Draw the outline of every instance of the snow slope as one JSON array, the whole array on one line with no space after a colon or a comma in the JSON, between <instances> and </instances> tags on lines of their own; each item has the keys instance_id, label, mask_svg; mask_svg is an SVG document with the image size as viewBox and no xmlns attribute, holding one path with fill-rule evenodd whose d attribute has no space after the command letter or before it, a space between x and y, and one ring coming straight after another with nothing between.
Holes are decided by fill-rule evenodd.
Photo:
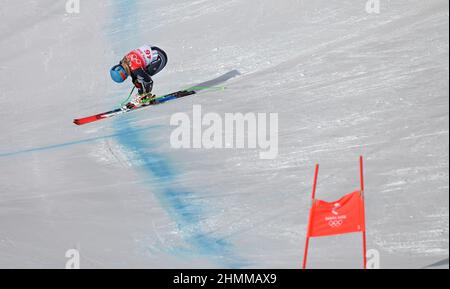
<instances>
[{"instance_id":1,"label":"snow slope","mask_svg":"<svg viewBox=\"0 0 450 289\"><path fill-rule=\"evenodd\" d=\"M65 252L72 248L80 249L82 268L299 268L302 258L314 164L320 162L318 197L331 201L358 188L358 155L366 157L366 204L368 249L378 249L382 268L401 268L448 267L449 243L449 86L448 1L381 0L381 14L367 14L364 1L350 0L329 1L283 0L200 0L146 1L128 0L82 1L80 14L66 14L64 1L4 0L0 8L2 23L0 27L0 95L4 108L0 116L0 268L64 268L66 261ZM200 104L204 113L273 112L279 114L279 154L275 160L260 160L256 150L175 150L170 147L170 116L177 112L192 113L193 104ZM130 85L116 85L110 81L108 71L126 52L145 43L161 46L169 55L168 67L155 77L154 93L161 94L219 78L225 82L211 81L216 89L124 116L81 127L74 126L71 119L115 108L128 94ZM361 268L361 237L357 234L311 240L309 266L315 268Z\"/></svg>"}]
</instances>

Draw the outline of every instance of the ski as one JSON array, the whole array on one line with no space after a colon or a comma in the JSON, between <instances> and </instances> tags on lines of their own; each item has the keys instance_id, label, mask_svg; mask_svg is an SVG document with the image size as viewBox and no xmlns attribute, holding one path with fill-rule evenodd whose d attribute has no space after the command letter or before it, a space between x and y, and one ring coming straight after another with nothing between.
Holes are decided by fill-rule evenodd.
<instances>
[{"instance_id":1,"label":"ski","mask_svg":"<svg viewBox=\"0 0 450 289\"><path fill-rule=\"evenodd\" d=\"M184 91L179 91L165 95L154 98L148 104L138 107L129 109L127 108L120 108L116 109L106 112L78 119L74 119L73 123L77 125L82 125L100 120L127 113L133 111L149 107L155 105L159 104L175 99L190 95L197 93L192 90L182 90Z\"/></svg>"}]
</instances>

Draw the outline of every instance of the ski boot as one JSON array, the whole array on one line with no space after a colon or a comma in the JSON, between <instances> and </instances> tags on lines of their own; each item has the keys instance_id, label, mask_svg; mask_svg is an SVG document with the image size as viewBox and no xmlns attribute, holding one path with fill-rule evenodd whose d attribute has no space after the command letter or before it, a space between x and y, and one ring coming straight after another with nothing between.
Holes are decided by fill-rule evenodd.
<instances>
[{"instance_id":1,"label":"ski boot","mask_svg":"<svg viewBox=\"0 0 450 289\"><path fill-rule=\"evenodd\" d=\"M131 101L125 105L126 109L134 109L141 106L151 105L153 100L156 96L150 93L145 93L147 94L137 94L132 101Z\"/></svg>"}]
</instances>

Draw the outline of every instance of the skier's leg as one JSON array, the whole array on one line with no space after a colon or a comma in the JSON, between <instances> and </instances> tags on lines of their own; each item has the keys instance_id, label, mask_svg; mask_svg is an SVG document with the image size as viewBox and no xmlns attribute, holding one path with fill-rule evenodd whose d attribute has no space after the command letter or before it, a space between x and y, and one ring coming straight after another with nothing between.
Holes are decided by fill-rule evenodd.
<instances>
[{"instance_id":1,"label":"skier's leg","mask_svg":"<svg viewBox=\"0 0 450 289\"><path fill-rule=\"evenodd\" d=\"M158 56L157 60L153 61L147 68L147 71L149 75L153 76L158 73L161 69L160 70L161 63L162 61L160 57Z\"/></svg>"},{"instance_id":2,"label":"skier's leg","mask_svg":"<svg viewBox=\"0 0 450 289\"><path fill-rule=\"evenodd\" d=\"M152 49L152 51L156 51L157 53L157 57L155 61L151 63L147 69L147 70L151 76L155 75L161 71L167 64L168 60L167 54L161 49L157 47L151 47Z\"/></svg>"},{"instance_id":3,"label":"skier's leg","mask_svg":"<svg viewBox=\"0 0 450 289\"><path fill-rule=\"evenodd\" d=\"M133 82L138 89L139 93L133 97L133 99L125 106L130 109L142 105L148 104L154 96L151 93L153 86L153 81L151 77L147 72L142 69L138 69L133 72Z\"/></svg>"},{"instance_id":4,"label":"skier's leg","mask_svg":"<svg viewBox=\"0 0 450 289\"><path fill-rule=\"evenodd\" d=\"M139 69L135 71L135 80L139 85L139 94L144 94L149 93L152 91L153 85L153 81L151 77L147 72L142 69Z\"/></svg>"}]
</instances>

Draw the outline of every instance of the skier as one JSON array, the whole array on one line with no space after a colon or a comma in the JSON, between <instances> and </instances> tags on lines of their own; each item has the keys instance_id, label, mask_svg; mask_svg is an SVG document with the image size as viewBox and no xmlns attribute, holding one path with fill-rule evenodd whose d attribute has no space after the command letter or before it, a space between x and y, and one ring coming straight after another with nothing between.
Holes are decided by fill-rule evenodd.
<instances>
[{"instance_id":1,"label":"skier","mask_svg":"<svg viewBox=\"0 0 450 289\"><path fill-rule=\"evenodd\" d=\"M144 45L130 52L121 60L119 64L112 67L110 71L111 78L118 83L124 82L130 75L133 83L138 90L138 94L127 104L124 106L128 109L135 108L150 103L155 96L151 94L153 86L153 81L151 77L161 71L166 66L168 58L166 53L161 49L157 47L146 45Z\"/></svg>"}]
</instances>

